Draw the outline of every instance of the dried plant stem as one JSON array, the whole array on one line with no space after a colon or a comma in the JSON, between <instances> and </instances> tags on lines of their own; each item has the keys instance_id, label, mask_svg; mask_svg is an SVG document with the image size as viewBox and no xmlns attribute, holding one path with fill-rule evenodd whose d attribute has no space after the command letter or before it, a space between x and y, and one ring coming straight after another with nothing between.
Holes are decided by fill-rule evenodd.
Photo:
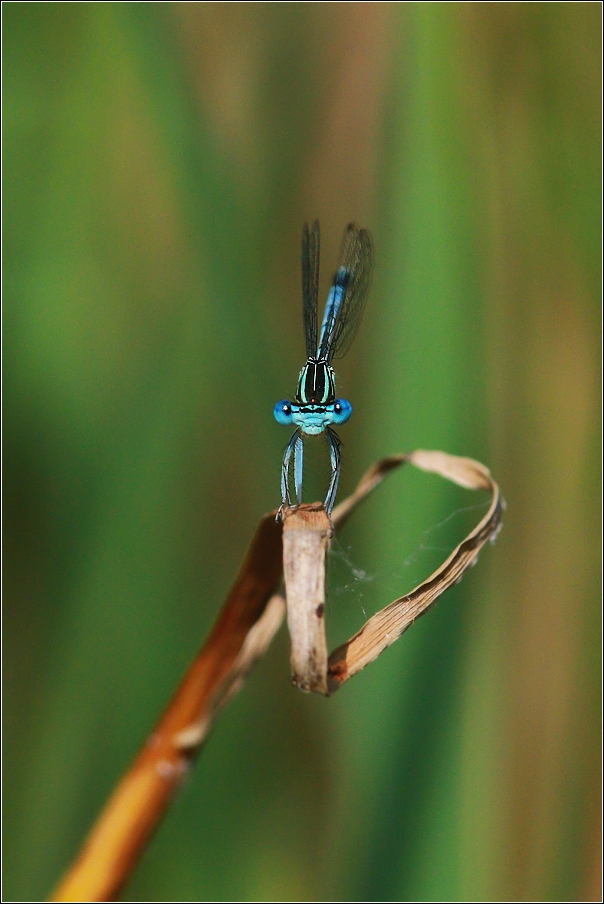
<instances>
[{"instance_id":1,"label":"dried plant stem","mask_svg":"<svg viewBox=\"0 0 604 904\"><path fill-rule=\"evenodd\" d=\"M374 659L474 563L483 544L498 533L504 503L486 467L470 459L421 450L380 460L366 472L352 496L339 505L332 514L333 525L340 526L359 503L393 470L406 461L472 489L486 489L492 492L491 507L480 523L429 579L373 616L352 639L327 657L324 620L325 559L333 528L321 504L306 505L284 511L283 524L275 521L274 512L262 519L237 577L215 625L149 739L109 799L78 856L50 900L55 901L113 901L133 871L140 856L221 709L241 687L250 668L265 651L282 622L286 607L283 595L279 591L283 559L288 599L288 623L292 640L292 667L294 682L302 689L329 694Z\"/></svg>"},{"instance_id":2,"label":"dried plant stem","mask_svg":"<svg viewBox=\"0 0 604 904\"><path fill-rule=\"evenodd\" d=\"M283 541L284 579L286 588L288 625L291 641L292 682L302 690L327 694L327 663L328 657L325 632L325 564L332 528L329 518L322 504L300 506L286 510L283 517L284 526Z\"/></svg>"},{"instance_id":3,"label":"dried plant stem","mask_svg":"<svg viewBox=\"0 0 604 904\"><path fill-rule=\"evenodd\" d=\"M282 621L285 609L283 597L274 593L281 580L282 566L281 525L276 523L273 513L262 520L234 585L211 633L143 749L116 788L92 830L77 859L53 894L51 901L113 901L128 878L210 728L216 714L240 687L250 666L264 652Z\"/></svg>"}]
</instances>

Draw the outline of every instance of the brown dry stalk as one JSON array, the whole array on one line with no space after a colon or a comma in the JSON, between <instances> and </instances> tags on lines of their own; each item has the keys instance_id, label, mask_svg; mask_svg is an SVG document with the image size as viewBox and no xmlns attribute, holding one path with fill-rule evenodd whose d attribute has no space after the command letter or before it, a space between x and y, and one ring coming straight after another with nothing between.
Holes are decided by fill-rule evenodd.
<instances>
[{"instance_id":1,"label":"brown dry stalk","mask_svg":"<svg viewBox=\"0 0 604 904\"><path fill-rule=\"evenodd\" d=\"M328 691L327 682L327 668L328 660L324 620L325 596L325 564L332 528L329 518L322 504L305 505L285 510L283 517L283 546L284 580L286 590L288 627L291 640L291 654L292 682L304 691L316 691L326 695Z\"/></svg>"},{"instance_id":2,"label":"brown dry stalk","mask_svg":"<svg viewBox=\"0 0 604 904\"><path fill-rule=\"evenodd\" d=\"M370 618L357 634L330 654L328 668L328 693L333 693L347 680L374 660L408 628L416 618L425 613L445 590L460 581L465 571L475 563L481 549L487 541L495 538L500 527L504 505L499 489L485 466L474 460L450 455L442 452L418 450L405 457L406 461L425 471L436 473L466 488L491 490L492 498L489 510L477 526L456 548L441 566L426 580L409 593L397 599Z\"/></svg>"},{"instance_id":3,"label":"brown dry stalk","mask_svg":"<svg viewBox=\"0 0 604 904\"><path fill-rule=\"evenodd\" d=\"M435 574L409 594L397 600L371 618L356 636L327 657L323 614L325 559L332 528L321 504L306 505L284 512L282 527L271 513L262 519L238 575L214 627L147 742L117 786L87 838L81 852L53 894L51 901L114 901L130 875L212 725L215 717L242 685L251 666L266 650L283 619L286 601L279 590L284 559L288 594L288 621L292 638L292 666L295 682L304 690L332 693L389 645L473 564L486 540L494 537L500 524L503 502L487 469L477 462L436 452L419 451L383 459L366 472L354 493L333 511L332 522L339 527L357 506L391 471L407 461L424 470L432 471L470 489L490 489L493 497L489 512Z\"/></svg>"},{"instance_id":4,"label":"brown dry stalk","mask_svg":"<svg viewBox=\"0 0 604 904\"><path fill-rule=\"evenodd\" d=\"M217 711L241 685L248 669L268 645L283 618L284 606L282 598L274 595L281 581L282 565L282 531L273 514L264 517L260 523L237 578L209 637L189 669L152 734L110 798L87 839L78 857L50 899L54 901L101 901L114 900L129 877L207 733Z\"/></svg>"}]
</instances>

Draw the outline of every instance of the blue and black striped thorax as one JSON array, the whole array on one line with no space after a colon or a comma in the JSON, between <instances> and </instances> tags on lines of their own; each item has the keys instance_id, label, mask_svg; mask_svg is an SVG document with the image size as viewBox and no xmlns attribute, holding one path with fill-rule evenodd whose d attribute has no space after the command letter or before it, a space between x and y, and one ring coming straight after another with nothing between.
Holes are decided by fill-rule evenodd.
<instances>
[{"instance_id":1,"label":"blue and black striped thorax","mask_svg":"<svg viewBox=\"0 0 604 904\"><path fill-rule=\"evenodd\" d=\"M301 405L329 405L335 401L335 376L333 368L324 360L309 357L305 365L300 373L295 400Z\"/></svg>"}]
</instances>

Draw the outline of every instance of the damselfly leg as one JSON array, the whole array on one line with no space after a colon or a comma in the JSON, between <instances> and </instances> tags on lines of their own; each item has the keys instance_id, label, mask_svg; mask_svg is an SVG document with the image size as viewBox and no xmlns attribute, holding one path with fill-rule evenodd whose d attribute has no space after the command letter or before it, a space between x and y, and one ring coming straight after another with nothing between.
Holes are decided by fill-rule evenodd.
<instances>
[{"instance_id":1,"label":"damselfly leg","mask_svg":"<svg viewBox=\"0 0 604 904\"><path fill-rule=\"evenodd\" d=\"M282 507L291 505L292 503L289 486L289 471L292 452L298 443L302 443L300 427L293 434L289 441L284 453L282 468L281 483ZM297 502L300 503L300 498L298 497Z\"/></svg>"},{"instance_id":2,"label":"damselfly leg","mask_svg":"<svg viewBox=\"0 0 604 904\"><path fill-rule=\"evenodd\" d=\"M332 471L330 484L328 490L325 502L325 508L328 514L331 514L335 500L339 480L341 464L340 446L341 442L338 435L333 429L328 426L326 430L327 441L329 446L331 466Z\"/></svg>"}]
</instances>

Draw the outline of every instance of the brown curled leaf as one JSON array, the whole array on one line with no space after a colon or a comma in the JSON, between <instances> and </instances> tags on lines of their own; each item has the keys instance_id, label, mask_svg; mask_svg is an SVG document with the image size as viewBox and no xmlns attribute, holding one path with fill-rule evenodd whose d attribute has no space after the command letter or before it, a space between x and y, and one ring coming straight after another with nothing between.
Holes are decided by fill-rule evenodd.
<instances>
[{"instance_id":1,"label":"brown curled leaf","mask_svg":"<svg viewBox=\"0 0 604 904\"><path fill-rule=\"evenodd\" d=\"M436 451L418 450L405 456L384 459L376 468L385 467L406 461L425 471L438 474L465 488L491 490L492 498L489 510L477 526L457 547L440 567L426 580L409 593L397 599L370 618L357 634L330 654L328 668L328 681L329 693L333 693L347 680L374 660L406 630L418 617L426 612L443 592L461 579L466 570L474 564L483 545L490 539L494 539L500 527L504 505L499 489L485 466L472 459L459 457Z\"/></svg>"}]
</instances>

